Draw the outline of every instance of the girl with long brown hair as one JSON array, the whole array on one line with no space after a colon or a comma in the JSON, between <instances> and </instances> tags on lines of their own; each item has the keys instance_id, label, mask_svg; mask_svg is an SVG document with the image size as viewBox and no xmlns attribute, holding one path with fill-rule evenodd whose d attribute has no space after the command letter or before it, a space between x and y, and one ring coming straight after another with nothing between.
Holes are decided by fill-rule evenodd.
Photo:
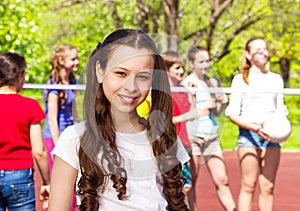
<instances>
[{"instance_id":1,"label":"girl with long brown hair","mask_svg":"<svg viewBox=\"0 0 300 211\"><path fill-rule=\"evenodd\" d=\"M188 161L189 157L177 136L175 127L172 121L172 102L168 80L163 60L158 53L154 43L150 37L142 31L131 29L120 29L111 33L103 42L97 51L90 59L87 66L87 82L84 100L85 121L81 123L66 129L60 137L58 143L53 152L55 156L55 161L53 169L49 207L49 211L60 210L69 210L71 206L72 194L76 182L76 187L79 198L78 202L80 210L169 210L187 210L183 192L184 180L181 174L182 164ZM136 107L144 101L149 92L151 88L151 107L149 119L140 118L136 111Z\"/></svg>"}]
</instances>

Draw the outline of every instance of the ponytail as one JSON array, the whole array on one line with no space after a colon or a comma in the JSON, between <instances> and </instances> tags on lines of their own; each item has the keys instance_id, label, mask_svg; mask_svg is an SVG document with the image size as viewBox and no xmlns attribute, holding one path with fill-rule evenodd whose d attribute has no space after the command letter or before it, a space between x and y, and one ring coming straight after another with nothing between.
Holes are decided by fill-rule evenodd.
<instances>
[{"instance_id":1,"label":"ponytail","mask_svg":"<svg viewBox=\"0 0 300 211\"><path fill-rule=\"evenodd\" d=\"M245 55L246 53L244 52L242 60L242 73L244 82L248 85L249 85L249 81L248 78L250 70L251 65L251 61L250 63L249 59L247 59Z\"/></svg>"}]
</instances>

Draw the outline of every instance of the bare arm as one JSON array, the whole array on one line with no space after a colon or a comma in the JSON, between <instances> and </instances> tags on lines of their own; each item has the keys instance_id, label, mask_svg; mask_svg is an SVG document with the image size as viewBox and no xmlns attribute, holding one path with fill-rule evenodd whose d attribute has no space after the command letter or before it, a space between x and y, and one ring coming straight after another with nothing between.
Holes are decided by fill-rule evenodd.
<instances>
[{"instance_id":1,"label":"bare arm","mask_svg":"<svg viewBox=\"0 0 300 211\"><path fill-rule=\"evenodd\" d=\"M55 156L54 164L52 172L51 185L51 189L49 201L49 206L48 211L70 211L72 203L72 198L74 191L78 170L77 170L68 164L58 156Z\"/></svg>"},{"instance_id":2,"label":"bare arm","mask_svg":"<svg viewBox=\"0 0 300 211\"><path fill-rule=\"evenodd\" d=\"M196 104L196 96L195 94L191 94L190 97L191 104L190 106L190 110L187 112L180 115L174 116L172 120L174 124L177 124L182 122L191 121L195 119L209 115L210 110L209 112L210 107L209 103L201 104Z\"/></svg>"},{"instance_id":3,"label":"bare arm","mask_svg":"<svg viewBox=\"0 0 300 211\"><path fill-rule=\"evenodd\" d=\"M58 119L57 121L58 115L58 95L51 93L48 96L48 118L51 135L53 140L54 144L56 144L59 136Z\"/></svg>"},{"instance_id":4,"label":"bare arm","mask_svg":"<svg viewBox=\"0 0 300 211\"><path fill-rule=\"evenodd\" d=\"M32 149L32 153L35 160L41 176L43 183L40 190L40 200L46 202L44 203L45 209L47 206L47 201L49 196L50 186L50 176L49 169L47 152L46 152L43 140L42 133L42 128L40 123L38 123L30 126L30 136Z\"/></svg>"},{"instance_id":5,"label":"bare arm","mask_svg":"<svg viewBox=\"0 0 300 211\"><path fill-rule=\"evenodd\" d=\"M212 109L214 116L219 116L226 108L228 104L228 101L224 99L220 99L216 98L215 103L215 107Z\"/></svg>"},{"instance_id":6,"label":"bare arm","mask_svg":"<svg viewBox=\"0 0 300 211\"><path fill-rule=\"evenodd\" d=\"M193 107L187 112L180 115L176 116L173 117L173 123L176 124L180 123L181 122L189 121L202 117L209 115L209 108L206 106L198 105L194 107Z\"/></svg>"},{"instance_id":7,"label":"bare arm","mask_svg":"<svg viewBox=\"0 0 300 211\"><path fill-rule=\"evenodd\" d=\"M215 93L213 98L214 102L214 108L212 108L212 113L213 111L214 116L219 116L226 108L228 104L228 99L226 94L221 92L222 93ZM220 87L220 85L219 81L213 78L210 78L211 83L213 86L214 87Z\"/></svg>"}]
</instances>

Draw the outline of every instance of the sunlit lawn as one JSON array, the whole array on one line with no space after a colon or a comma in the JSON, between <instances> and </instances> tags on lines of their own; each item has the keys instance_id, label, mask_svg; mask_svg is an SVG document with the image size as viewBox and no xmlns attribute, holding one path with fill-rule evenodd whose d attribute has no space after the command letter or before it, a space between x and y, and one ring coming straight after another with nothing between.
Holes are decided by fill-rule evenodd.
<instances>
[{"instance_id":1,"label":"sunlit lawn","mask_svg":"<svg viewBox=\"0 0 300 211\"><path fill-rule=\"evenodd\" d=\"M291 151L295 150L300 151L300 110L298 106L300 102L300 96L285 96L285 100L289 110L289 115L288 117L292 124L292 130L293 128L292 134L286 142L284 142L283 147L284 150L291 150ZM220 125L220 130L219 130L221 142L223 149L230 150L234 149L237 142L238 129L237 126L232 123L223 115L217 118ZM21 93L26 96L33 98L39 101L39 102L43 109L44 107L42 95L42 90L23 90ZM82 104L84 92L82 91L78 91L77 100L77 108L79 116L81 120L83 119L82 114Z\"/></svg>"}]
</instances>

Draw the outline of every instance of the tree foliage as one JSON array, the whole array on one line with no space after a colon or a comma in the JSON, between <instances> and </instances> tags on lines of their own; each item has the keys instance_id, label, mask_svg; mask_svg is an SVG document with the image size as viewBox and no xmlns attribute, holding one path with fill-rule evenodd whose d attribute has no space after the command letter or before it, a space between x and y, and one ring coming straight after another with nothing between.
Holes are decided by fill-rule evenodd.
<instances>
[{"instance_id":1,"label":"tree foliage","mask_svg":"<svg viewBox=\"0 0 300 211\"><path fill-rule=\"evenodd\" d=\"M10 51L19 53L25 56L27 62L27 67L28 65L26 77L27 81L32 81L40 82L44 75L43 69L46 65L41 58L44 52L43 35L42 37L39 31L41 22L39 18L43 9L45 5L40 2L32 0L2 0L2 4L0 6L0 18L2 23L0 26L0 52Z\"/></svg>"},{"instance_id":2,"label":"tree foliage","mask_svg":"<svg viewBox=\"0 0 300 211\"><path fill-rule=\"evenodd\" d=\"M80 59L80 69L84 70L87 59L90 53L96 46L111 31L121 27L128 27L139 28L147 32L164 35L159 38L163 40L160 46L162 50L170 49L177 50L185 56L187 48L191 45L202 45L209 49L213 60L214 73L225 85L229 84L234 73L239 70L241 56L245 42L252 36L264 36L269 43L271 55L270 62L270 69L281 72L286 81L288 86L297 86L299 70L299 28L299 0L259 0L255 1L237 0L197 0L193 1L183 0L106 0L102 1L94 0L43 0L39 1L31 0L2 0L0 7L0 17L3 23L0 27L0 51L16 51L24 54L27 59L29 69L27 77L28 82L43 83L49 72L49 57L52 50L61 43L70 43L78 48Z\"/></svg>"}]
</instances>

